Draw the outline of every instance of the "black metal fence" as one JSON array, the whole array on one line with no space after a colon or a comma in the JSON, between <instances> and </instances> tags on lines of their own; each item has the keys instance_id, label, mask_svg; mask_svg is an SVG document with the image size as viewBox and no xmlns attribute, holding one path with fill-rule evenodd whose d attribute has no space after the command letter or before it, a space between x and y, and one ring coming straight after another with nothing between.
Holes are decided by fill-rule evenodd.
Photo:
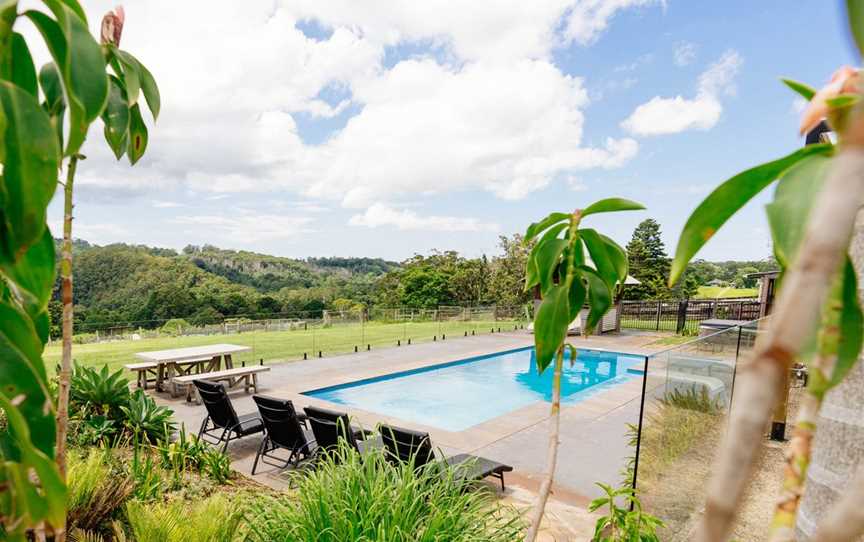
<instances>
[{"instance_id":1,"label":"black metal fence","mask_svg":"<svg viewBox=\"0 0 864 542\"><path fill-rule=\"evenodd\" d=\"M625 329L663 330L686 334L697 334L701 322L711 319L721 319L751 321L760 318L760 303L757 299L747 298L741 299L662 300L640 301L622 301L620 305L620 328Z\"/></svg>"}]
</instances>

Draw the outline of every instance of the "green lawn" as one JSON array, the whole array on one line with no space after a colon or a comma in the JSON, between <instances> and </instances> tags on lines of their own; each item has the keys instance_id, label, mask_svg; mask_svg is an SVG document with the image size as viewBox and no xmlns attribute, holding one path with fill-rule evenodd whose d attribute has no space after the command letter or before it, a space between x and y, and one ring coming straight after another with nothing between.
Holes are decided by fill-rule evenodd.
<instances>
[{"instance_id":1,"label":"green lawn","mask_svg":"<svg viewBox=\"0 0 864 542\"><path fill-rule=\"evenodd\" d=\"M758 290L755 288L739 288L716 286L700 286L698 289L697 295L693 298L698 299L736 298L741 297L758 297Z\"/></svg>"},{"instance_id":2,"label":"green lawn","mask_svg":"<svg viewBox=\"0 0 864 542\"><path fill-rule=\"evenodd\" d=\"M326 356L354 351L355 345L362 351L368 344L373 347L396 346L398 340L405 346L410 338L412 342L425 342L445 336L448 341L465 335L490 333L491 329L512 330L516 323L512 321L475 321L469 322L443 321L439 322L339 324L327 328L319 327L286 331L265 331L196 336L164 337L135 340L121 340L87 344L73 344L73 357L79 364L100 366L106 364L113 369L134 361L134 354L138 352L222 343L238 344L253 347L253 352L236 357L235 361L257 362L260 358L266 362L302 359L304 354L313 358L320 351ZM51 372L60 361L61 351L60 343L56 342L46 348L44 357Z\"/></svg>"}]
</instances>

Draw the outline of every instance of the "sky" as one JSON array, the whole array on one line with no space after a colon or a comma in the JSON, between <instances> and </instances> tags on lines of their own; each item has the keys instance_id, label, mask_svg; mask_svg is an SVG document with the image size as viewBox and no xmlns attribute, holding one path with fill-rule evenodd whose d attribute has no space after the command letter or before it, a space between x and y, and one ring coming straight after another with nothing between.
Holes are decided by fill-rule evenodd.
<instances>
[{"instance_id":1,"label":"sky","mask_svg":"<svg viewBox=\"0 0 864 542\"><path fill-rule=\"evenodd\" d=\"M433 249L456 250L468 256L497 253L498 236L516 233L552 211L570 211L605 197L626 197L646 204L647 212L590 217L591 224L624 245L638 222L650 216L659 221L670 254L687 217L712 188L740 170L791 152L804 143L796 133L802 103L778 81L785 75L820 87L839 65L859 63L848 42L838 2L647 0L478 0L468 2L385 0L199 1L137 0L125 4L126 19L121 44L153 72L162 93L162 111L156 123L146 112L150 140L145 157L133 167L124 159L116 162L103 138L101 120L92 125L76 181L75 236L99 244L122 242L174 248L205 244L293 257L364 256L401 260ZM698 255L708 260L761 259L771 254L763 207L770 197L768 190L731 221ZM94 35L110 2L83 0ZM48 211L56 237L63 209L60 192Z\"/></svg>"}]
</instances>

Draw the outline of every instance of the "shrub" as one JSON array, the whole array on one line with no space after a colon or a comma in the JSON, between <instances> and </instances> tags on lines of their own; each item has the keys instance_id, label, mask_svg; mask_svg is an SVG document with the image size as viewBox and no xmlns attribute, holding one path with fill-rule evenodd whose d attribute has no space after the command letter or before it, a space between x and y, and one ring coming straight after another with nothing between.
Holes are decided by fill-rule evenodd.
<instances>
[{"instance_id":1,"label":"shrub","mask_svg":"<svg viewBox=\"0 0 864 542\"><path fill-rule=\"evenodd\" d=\"M195 436L188 436L184 428L179 432L179 437L176 441L163 443L158 448L163 468L171 472L174 487L179 488L186 470L195 470L206 475L214 481L220 484L226 484L231 475L231 463L230 458L219 450L212 447Z\"/></svg>"},{"instance_id":2,"label":"shrub","mask_svg":"<svg viewBox=\"0 0 864 542\"><path fill-rule=\"evenodd\" d=\"M239 539L239 532L242 516L224 496L212 496L196 503L178 500L157 504L146 504L133 501L126 504L126 513L130 531L136 542L228 542Z\"/></svg>"},{"instance_id":3,"label":"shrub","mask_svg":"<svg viewBox=\"0 0 864 542\"><path fill-rule=\"evenodd\" d=\"M712 399L704 386L699 386L698 391L695 387L691 387L682 392L681 390L675 389L671 392L667 392L661 402L662 404L709 414L719 414L722 410L722 405L719 399Z\"/></svg>"},{"instance_id":4,"label":"shrub","mask_svg":"<svg viewBox=\"0 0 864 542\"><path fill-rule=\"evenodd\" d=\"M165 322L161 328L161 332L174 336L180 335L183 330L191 327L189 323L185 320L181 318L175 318L169 320Z\"/></svg>"},{"instance_id":5,"label":"shrub","mask_svg":"<svg viewBox=\"0 0 864 542\"><path fill-rule=\"evenodd\" d=\"M70 383L70 406L72 411L85 417L93 415L103 415L115 420L119 415L121 406L127 404L130 396L128 385L129 381L123 375L122 369L111 373L106 365L99 370L89 367L75 364Z\"/></svg>"},{"instance_id":6,"label":"shrub","mask_svg":"<svg viewBox=\"0 0 864 542\"><path fill-rule=\"evenodd\" d=\"M601 483L596 483L604 491L605 495L592 501L589 506L589 511L593 512L608 506L609 514L599 518L596 523L593 541L598 542L659 542L659 538L656 533L657 529L664 527L663 521L642 511L642 507L639 499L632 488L626 487L616 489ZM624 506L619 506L617 500L622 500Z\"/></svg>"},{"instance_id":7,"label":"shrub","mask_svg":"<svg viewBox=\"0 0 864 542\"><path fill-rule=\"evenodd\" d=\"M171 419L173 412L170 408L160 406L142 390L138 389L130 396L126 405L120 406L123 416L123 423L126 429L135 435L139 435L142 440L146 440L152 443L156 443L167 438L175 429L175 424Z\"/></svg>"},{"instance_id":8,"label":"shrub","mask_svg":"<svg viewBox=\"0 0 864 542\"><path fill-rule=\"evenodd\" d=\"M91 449L84 458L77 454L70 454L68 467L67 522L69 526L87 531L96 531L102 529L121 507L134 491L134 483L129 476L112 468L112 458L110 449Z\"/></svg>"},{"instance_id":9,"label":"shrub","mask_svg":"<svg viewBox=\"0 0 864 542\"><path fill-rule=\"evenodd\" d=\"M523 527L522 519L513 509L502 507L481 490L466 491L466 485L433 469L416 470L406 465L394 467L388 463L382 452L360 456L355 452L343 449L332 457L323 458L312 473L296 475L297 496L258 497L249 502L245 513L248 525L255 527L247 533L247 540L265 542L288 540L327 542L354 540L398 542L444 540L455 542L501 542L521 539Z\"/></svg>"}]
</instances>

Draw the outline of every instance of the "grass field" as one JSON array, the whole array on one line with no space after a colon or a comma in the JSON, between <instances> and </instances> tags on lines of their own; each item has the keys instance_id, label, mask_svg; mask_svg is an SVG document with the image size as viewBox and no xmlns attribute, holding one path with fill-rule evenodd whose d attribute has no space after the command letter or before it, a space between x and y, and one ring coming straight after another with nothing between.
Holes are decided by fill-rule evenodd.
<instances>
[{"instance_id":1,"label":"grass field","mask_svg":"<svg viewBox=\"0 0 864 542\"><path fill-rule=\"evenodd\" d=\"M709 299L728 298L751 297L758 297L758 290L755 288L739 288L715 286L700 286L694 299Z\"/></svg>"},{"instance_id":2,"label":"grass field","mask_svg":"<svg viewBox=\"0 0 864 542\"><path fill-rule=\"evenodd\" d=\"M309 358L317 356L320 350L324 356L353 352L355 347L363 351L369 344L373 347L396 346L399 340L404 346L409 339L413 342L431 341L434 337L441 341L443 335L448 341L465 335L490 333L491 329L514 330L515 321L460 321L346 324L338 324L331 327L315 327L286 331L264 331L210 335L168 336L150 339L109 341L97 343L73 345L73 358L79 364L91 366L108 365L112 370L135 361L134 354L138 352L225 343L249 346L253 348L252 352L235 357L235 361L256 362L260 359L269 362L302 359L305 353ZM50 372L60 362L61 348L58 341L46 348L44 357Z\"/></svg>"}]
</instances>

